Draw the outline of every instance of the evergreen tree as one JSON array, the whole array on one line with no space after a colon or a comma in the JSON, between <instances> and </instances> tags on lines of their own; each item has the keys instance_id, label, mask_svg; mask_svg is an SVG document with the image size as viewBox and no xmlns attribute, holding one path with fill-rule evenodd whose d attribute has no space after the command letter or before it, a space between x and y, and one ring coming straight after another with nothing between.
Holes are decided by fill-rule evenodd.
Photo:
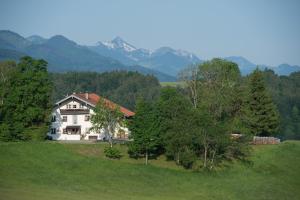
<instances>
[{"instance_id":1,"label":"evergreen tree","mask_svg":"<svg viewBox=\"0 0 300 200\"><path fill-rule=\"evenodd\" d=\"M245 110L245 116L246 116L245 120L251 133L251 134L261 136L267 136L274 135L278 129L279 125L279 114L275 105L272 100L272 99L265 86L264 79L262 72L257 69L250 75L249 89L249 93L247 97L247 107Z\"/></svg>"},{"instance_id":2,"label":"evergreen tree","mask_svg":"<svg viewBox=\"0 0 300 200\"><path fill-rule=\"evenodd\" d=\"M143 155L145 158L145 163L147 166L148 162L149 156L155 154L160 145L160 140L158 132L159 124L156 112L152 104L146 102L142 99L139 99L137 103L136 109L136 113L131 122L129 126L131 133L131 139L133 139L129 146L129 155L137 157Z\"/></svg>"}]
</instances>

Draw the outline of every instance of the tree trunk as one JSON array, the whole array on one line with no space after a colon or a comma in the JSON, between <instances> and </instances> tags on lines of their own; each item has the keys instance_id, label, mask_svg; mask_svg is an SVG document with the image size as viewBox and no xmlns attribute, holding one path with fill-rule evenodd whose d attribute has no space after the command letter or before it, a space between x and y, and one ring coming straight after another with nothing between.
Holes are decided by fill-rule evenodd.
<instances>
[{"instance_id":1,"label":"tree trunk","mask_svg":"<svg viewBox=\"0 0 300 200\"><path fill-rule=\"evenodd\" d=\"M214 159L216 151L213 151L212 160L211 158L211 163L210 170L213 168L214 164Z\"/></svg>"},{"instance_id":2,"label":"tree trunk","mask_svg":"<svg viewBox=\"0 0 300 200\"><path fill-rule=\"evenodd\" d=\"M176 162L179 166L180 162L180 157L179 152L177 152L176 157Z\"/></svg>"},{"instance_id":3,"label":"tree trunk","mask_svg":"<svg viewBox=\"0 0 300 200\"><path fill-rule=\"evenodd\" d=\"M207 147L208 146L204 145L204 168L208 167L207 166Z\"/></svg>"},{"instance_id":4,"label":"tree trunk","mask_svg":"<svg viewBox=\"0 0 300 200\"><path fill-rule=\"evenodd\" d=\"M113 147L113 143L112 138L109 132L109 129L107 128L105 128L105 136L108 140L109 144L111 148Z\"/></svg>"},{"instance_id":5,"label":"tree trunk","mask_svg":"<svg viewBox=\"0 0 300 200\"><path fill-rule=\"evenodd\" d=\"M146 149L145 158L145 163L147 166L148 162L148 151Z\"/></svg>"}]
</instances>

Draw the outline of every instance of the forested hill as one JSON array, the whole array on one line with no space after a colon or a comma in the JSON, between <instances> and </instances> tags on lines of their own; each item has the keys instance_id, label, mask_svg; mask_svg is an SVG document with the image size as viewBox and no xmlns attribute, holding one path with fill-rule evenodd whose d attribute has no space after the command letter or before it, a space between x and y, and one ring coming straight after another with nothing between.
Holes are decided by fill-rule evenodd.
<instances>
[{"instance_id":1,"label":"forested hill","mask_svg":"<svg viewBox=\"0 0 300 200\"><path fill-rule=\"evenodd\" d=\"M75 92L94 92L132 110L135 110L135 105L137 98L142 97L149 101L153 101L159 95L160 85L158 81L154 76L148 75L143 75L139 73L135 72L117 71L100 73L90 72L78 72L56 73L51 73L50 76L54 85L53 98L53 102L57 101L64 97L68 94Z\"/></svg>"}]
</instances>

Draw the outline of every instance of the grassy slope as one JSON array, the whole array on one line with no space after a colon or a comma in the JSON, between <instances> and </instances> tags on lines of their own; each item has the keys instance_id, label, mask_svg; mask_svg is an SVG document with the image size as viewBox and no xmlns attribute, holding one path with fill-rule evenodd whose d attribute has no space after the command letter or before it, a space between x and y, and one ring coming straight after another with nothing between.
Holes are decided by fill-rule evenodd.
<instances>
[{"instance_id":1,"label":"grassy slope","mask_svg":"<svg viewBox=\"0 0 300 200\"><path fill-rule=\"evenodd\" d=\"M142 160L135 160L125 157L118 161L105 159L102 153L103 145L99 144L88 144L84 145L49 143L0 143L0 198L5 200L16 199L28 200L35 199L53 199L57 200L62 199L136 199L198 199L281 199L300 199L300 142L286 142L280 145L256 146L253 155L253 166L236 163L231 167L218 172L210 173L205 172L197 173L182 170L171 162L166 162L161 158L156 161L152 161L150 166L142 166ZM124 147L118 147L125 151Z\"/></svg>"}]
</instances>

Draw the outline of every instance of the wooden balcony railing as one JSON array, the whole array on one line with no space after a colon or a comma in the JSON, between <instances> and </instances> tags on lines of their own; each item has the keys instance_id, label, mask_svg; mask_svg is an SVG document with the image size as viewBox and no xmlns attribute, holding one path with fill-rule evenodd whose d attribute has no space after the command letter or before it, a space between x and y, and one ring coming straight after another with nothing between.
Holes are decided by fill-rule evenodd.
<instances>
[{"instance_id":1,"label":"wooden balcony railing","mask_svg":"<svg viewBox=\"0 0 300 200\"><path fill-rule=\"evenodd\" d=\"M90 110L88 109L60 109L60 113L63 115L68 115L83 114L89 114L90 112Z\"/></svg>"}]
</instances>

